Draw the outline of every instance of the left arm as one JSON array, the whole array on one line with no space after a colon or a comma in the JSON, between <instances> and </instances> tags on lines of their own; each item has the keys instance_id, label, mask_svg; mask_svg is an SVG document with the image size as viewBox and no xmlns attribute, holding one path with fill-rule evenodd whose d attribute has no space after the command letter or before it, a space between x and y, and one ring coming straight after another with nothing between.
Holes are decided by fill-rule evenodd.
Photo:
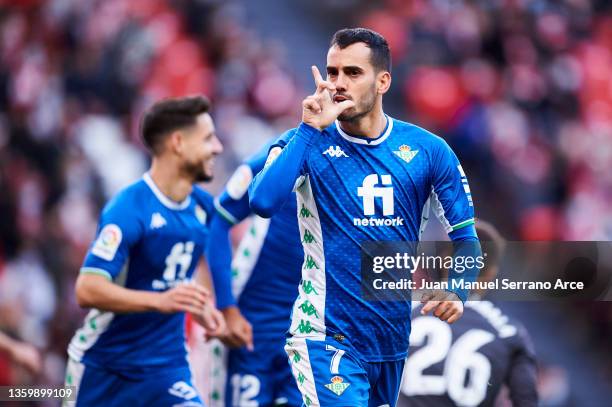
<instances>
[{"instance_id":1,"label":"left arm","mask_svg":"<svg viewBox=\"0 0 612 407\"><path fill-rule=\"evenodd\" d=\"M226 329L225 321L220 311L216 309L215 305L210 302L206 302L200 313L190 313L193 319L207 330L207 336L209 337L221 335ZM205 257L202 257L196 269L194 278L195 284L205 287L211 287L211 278L207 262Z\"/></svg>"},{"instance_id":2,"label":"left arm","mask_svg":"<svg viewBox=\"0 0 612 407\"><path fill-rule=\"evenodd\" d=\"M474 259L481 255L481 250L474 224L474 214L472 198L467 178L456 156L445 142L440 139L437 148L432 155L432 187L431 198L433 202L433 209L453 243L454 251L454 257L470 257ZM420 313L425 314L435 309L434 315L444 321L452 323L461 317L463 310L463 304L469 296L469 290L465 289L454 288L451 282L460 280L469 281L475 281L479 271L474 261L471 267L466 266L464 271L459 272L453 268L449 272L449 290L436 293L422 299L426 303Z\"/></svg>"}]
</instances>

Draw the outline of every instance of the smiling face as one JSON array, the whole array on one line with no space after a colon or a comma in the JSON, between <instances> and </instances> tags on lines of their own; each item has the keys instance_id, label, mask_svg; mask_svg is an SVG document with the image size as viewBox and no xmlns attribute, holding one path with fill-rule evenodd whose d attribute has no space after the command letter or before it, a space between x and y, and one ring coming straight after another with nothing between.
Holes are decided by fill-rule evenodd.
<instances>
[{"instance_id":1,"label":"smiling face","mask_svg":"<svg viewBox=\"0 0 612 407\"><path fill-rule=\"evenodd\" d=\"M216 135L214 124L211 117L208 113L202 113L197 118L195 124L181 131L181 138L179 152L182 158L182 163L181 170L195 182L204 182L209 181L213 178L214 168L214 158L224 150Z\"/></svg>"},{"instance_id":2,"label":"smiling face","mask_svg":"<svg viewBox=\"0 0 612 407\"><path fill-rule=\"evenodd\" d=\"M370 113L376 107L382 105L382 95L388 90L391 80L389 72L376 69L372 63L370 49L364 42L358 42L343 48L335 45L330 48L327 55L327 80L336 86L336 90L332 95L334 102L340 102L348 99L354 102L355 106L346 110L337 118L341 121L356 121Z\"/></svg>"}]
</instances>

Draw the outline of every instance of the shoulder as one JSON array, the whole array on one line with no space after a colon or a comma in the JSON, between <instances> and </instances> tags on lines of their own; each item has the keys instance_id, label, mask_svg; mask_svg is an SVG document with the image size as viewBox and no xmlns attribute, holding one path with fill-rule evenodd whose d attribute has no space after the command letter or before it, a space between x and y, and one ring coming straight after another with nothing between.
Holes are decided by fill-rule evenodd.
<instances>
[{"instance_id":1,"label":"shoulder","mask_svg":"<svg viewBox=\"0 0 612 407\"><path fill-rule=\"evenodd\" d=\"M105 242L115 242L117 248L123 239L127 242L133 242L137 240L144 229L145 221L145 212L142 207L147 207L151 195L150 191L142 179L125 188L118 193L106 204L101 213L99 224L98 241Z\"/></svg>"},{"instance_id":2,"label":"shoulder","mask_svg":"<svg viewBox=\"0 0 612 407\"><path fill-rule=\"evenodd\" d=\"M294 137L298 128L291 128L282 134L270 145L270 149L277 146L282 148L283 147Z\"/></svg>"},{"instance_id":3,"label":"shoulder","mask_svg":"<svg viewBox=\"0 0 612 407\"><path fill-rule=\"evenodd\" d=\"M442 147L447 148L448 146L445 140L439 136L417 125L396 119L391 119L393 122L393 134L395 135L407 137L427 147L441 148Z\"/></svg>"},{"instance_id":4,"label":"shoulder","mask_svg":"<svg viewBox=\"0 0 612 407\"><path fill-rule=\"evenodd\" d=\"M140 179L119 191L116 195L107 202L103 209L102 214L116 214L120 213L132 217L142 213L142 205L150 197L150 190L144 181Z\"/></svg>"},{"instance_id":5,"label":"shoulder","mask_svg":"<svg viewBox=\"0 0 612 407\"><path fill-rule=\"evenodd\" d=\"M503 312L503 310L498 305L486 300L480 300L478 301L470 301L466 302L466 309L472 310L484 319L493 328L497 331L500 338L516 338L521 336L520 334L525 330L523 326L520 322Z\"/></svg>"}]
</instances>

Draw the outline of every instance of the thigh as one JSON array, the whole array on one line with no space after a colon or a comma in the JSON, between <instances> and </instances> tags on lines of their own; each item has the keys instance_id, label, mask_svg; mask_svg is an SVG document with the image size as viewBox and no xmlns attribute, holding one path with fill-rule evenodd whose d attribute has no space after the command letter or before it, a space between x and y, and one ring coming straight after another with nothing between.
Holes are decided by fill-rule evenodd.
<instances>
[{"instance_id":1,"label":"thigh","mask_svg":"<svg viewBox=\"0 0 612 407\"><path fill-rule=\"evenodd\" d=\"M194 386L191 372L188 366L179 368L166 370L161 371L153 377L142 381L138 387L133 390L138 393L138 405L150 407L204 407L204 404Z\"/></svg>"},{"instance_id":2,"label":"thigh","mask_svg":"<svg viewBox=\"0 0 612 407\"><path fill-rule=\"evenodd\" d=\"M63 406L68 407L81 406L92 407L121 406L126 404L124 403L132 404L130 388L133 388L134 382L127 383L123 378L111 372L101 369L85 365L79 362L69 359L66 372L65 383L68 386L75 386L76 390L76 399L72 402L64 402Z\"/></svg>"},{"instance_id":3,"label":"thigh","mask_svg":"<svg viewBox=\"0 0 612 407\"><path fill-rule=\"evenodd\" d=\"M377 363L378 376L375 385L373 385L369 404L370 407L395 407L397 403L405 359L397 361L383 362Z\"/></svg>"},{"instance_id":4,"label":"thigh","mask_svg":"<svg viewBox=\"0 0 612 407\"><path fill-rule=\"evenodd\" d=\"M367 407L370 387L367 374L362 365L350 349L343 346L332 339L316 340L301 338L289 338L285 348L291 364L292 372L302 396L303 401L305 406L362 407Z\"/></svg>"},{"instance_id":5,"label":"thigh","mask_svg":"<svg viewBox=\"0 0 612 407\"><path fill-rule=\"evenodd\" d=\"M302 397L292 373L290 364L282 347L280 347L281 352L275 358L274 371L273 375L274 383L274 396L273 405L277 406L296 407L300 407L302 404Z\"/></svg>"},{"instance_id":6,"label":"thigh","mask_svg":"<svg viewBox=\"0 0 612 407\"><path fill-rule=\"evenodd\" d=\"M273 405L274 395L274 389L272 376L273 372L271 366L271 355L264 349L257 347L252 351L244 349L234 349L229 352L227 371L227 379L225 397L227 407L245 407L268 406Z\"/></svg>"}]
</instances>

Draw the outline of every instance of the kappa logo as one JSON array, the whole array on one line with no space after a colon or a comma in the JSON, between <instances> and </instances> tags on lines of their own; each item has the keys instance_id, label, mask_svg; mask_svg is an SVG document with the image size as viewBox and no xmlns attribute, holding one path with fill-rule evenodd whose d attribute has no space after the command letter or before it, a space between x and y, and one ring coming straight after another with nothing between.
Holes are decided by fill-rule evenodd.
<instances>
[{"instance_id":1,"label":"kappa logo","mask_svg":"<svg viewBox=\"0 0 612 407\"><path fill-rule=\"evenodd\" d=\"M187 383L183 381L177 381L168 389L168 393L174 396L187 400L193 399L198 395L195 389Z\"/></svg>"},{"instance_id":2,"label":"kappa logo","mask_svg":"<svg viewBox=\"0 0 612 407\"><path fill-rule=\"evenodd\" d=\"M162 227L166 225L167 223L165 219L159 212L154 212L151 218L150 225L151 230L152 229L157 229Z\"/></svg>"},{"instance_id":3,"label":"kappa logo","mask_svg":"<svg viewBox=\"0 0 612 407\"><path fill-rule=\"evenodd\" d=\"M337 158L342 157L347 157L348 159L348 155L342 150L340 146L336 145L337 146L329 146L327 150L323 152L323 155L328 155L331 157Z\"/></svg>"}]
</instances>

